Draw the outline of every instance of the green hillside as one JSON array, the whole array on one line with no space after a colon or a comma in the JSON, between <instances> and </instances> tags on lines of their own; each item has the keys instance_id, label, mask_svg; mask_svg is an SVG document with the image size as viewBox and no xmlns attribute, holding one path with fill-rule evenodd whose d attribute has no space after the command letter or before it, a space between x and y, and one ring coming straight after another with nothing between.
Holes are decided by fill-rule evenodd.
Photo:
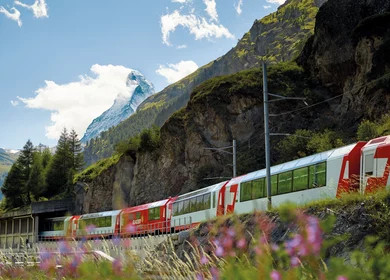
<instances>
[{"instance_id":1,"label":"green hillside","mask_svg":"<svg viewBox=\"0 0 390 280\"><path fill-rule=\"evenodd\" d=\"M266 59L270 62L280 62L293 60L300 53L308 37L314 33L315 17L319 8L326 0L289 0L275 12L259 20L255 21L250 31L246 33L236 46L223 56L200 68L192 74L169 86L160 92L150 97L140 105L136 113L118 125L101 134L99 138L91 140L85 147L85 160L88 165L98 160L112 155L115 145L119 142L138 134L144 129L153 125L162 126L167 119L175 112L187 104L192 90L206 80L218 76L232 74L244 70L260 66L262 60Z\"/></svg>"}]
</instances>

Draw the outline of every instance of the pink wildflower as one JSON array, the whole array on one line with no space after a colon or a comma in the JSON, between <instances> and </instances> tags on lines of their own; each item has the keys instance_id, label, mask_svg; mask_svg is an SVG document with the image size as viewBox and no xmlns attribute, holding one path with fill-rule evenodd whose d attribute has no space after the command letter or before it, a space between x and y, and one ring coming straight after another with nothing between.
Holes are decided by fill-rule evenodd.
<instances>
[{"instance_id":1,"label":"pink wildflower","mask_svg":"<svg viewBox=\"0 0 390 280\"><path fill-rule=\"evenodd\" d=\"M134 225L130 223L125 227L125 232L128 233L132 234L135 233L136 233L137 229L138 228Z\"/></svg>"},{"instance_id":2,"label":"pink wildflower","mask_svg":"<svg viewBox=\"0 0 390 280\"><path fill-rule=\"evenodd\" d=\"M199 280L204 280L204 276L202 274L198 273L196 276L196 279Z\"/></svg>"},{"instance_id":3,"label":"pink wildflower","mask_svg":"<svg viewBox=\"0 0 390 280\"><path fill-rule=\"evenodd\" d=\"M212 276L212 280L217 280L221 277L219 277L219 272L217 268L215 267L211 267L210 270L210 272Z\"/></svg>"},{"instance_id":4,"label":"pink wildflower","mask_svg":"<svg viewBox=\"0 0 390 280\"><path fill-rule=\"evenodd\" d=\"M116 275L120 275L120 274L122 270L122 263L119 259L115 259L113 263L112 262L112 267L114 272Z\"/></svg>"},{"instance_id":5,"label":"pink wildflower","mask_svg":"<svg viewBox=\"0 0 390 280\"><path fill-rule=\"evenodd\" d=\"M273 270L270 274L271 279L274 280L281 280L282 278L282 277L281 273L275 270Z\"/></svg>"},{"instance_id":6,"label":"pink wildflower","mask_svg":"<svg viewBox=\"0 0 390 280\"><path fill-rule=\"evenodd\" d=\"M204 255L200 258L200 263L203 265L207 264L209 262L208 258Z\"/></svg>"},{"instance_id":7,"label":"pink wildflower","mask_svg":"<svg viewBox=\"0 0 390 280\"><path fill-rule=\"evenodd\" d=\"M237 241L237 246L239 249L243 249L246 248L246 239L244 238L242 238Z\"/></svg>"},{"instance_id":8,"label":"pink wildflower","mask_svg":"<svg viewBox=\"0 0 390 280\"><path fill-rule=\"evenodd\" d=\"M345 276L339 276L338 275L337 280L347 280L349 279Z\"/></svg>"}]
</instances>

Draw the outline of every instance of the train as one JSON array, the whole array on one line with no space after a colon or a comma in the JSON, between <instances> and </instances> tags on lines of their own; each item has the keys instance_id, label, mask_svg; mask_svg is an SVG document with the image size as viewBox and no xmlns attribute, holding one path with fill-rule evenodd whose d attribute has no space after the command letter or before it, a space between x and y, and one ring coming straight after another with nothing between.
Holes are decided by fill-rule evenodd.
<instances>
[{"instance_id":1,"label":"train","mask_svg":"<svg viewBox=\"0 0 390 280\"><path fill-rule=\"evenodd\" d=\"M43 231L39 232L40 237L52 239L67 237L75 238L82 237L92 238L97 237L130 236L137 234L151 234L182 231L191 228L208 219L232 213L240 214L247 213L257 210L266 210L268 203L266 185L266 170L262 169L194 191L159 201L118 210L65 217L52 218L45 220L46 224ZM289 201L299 204L304 204L309 202L326 198L338 198L347 193L359 192L365 194L388 188L390 184L390 135L373 139L366 142L360 142L287 162L271 167L271 192L273 207Z\"/></svg>"}]
</instances>

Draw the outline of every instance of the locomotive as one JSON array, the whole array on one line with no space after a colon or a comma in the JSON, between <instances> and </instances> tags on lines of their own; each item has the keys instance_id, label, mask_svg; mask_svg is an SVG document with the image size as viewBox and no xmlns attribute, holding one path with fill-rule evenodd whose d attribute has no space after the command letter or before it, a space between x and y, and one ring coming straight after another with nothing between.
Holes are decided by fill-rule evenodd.
<instances>
[{"instance_id":1,"label":"locomotive","mask_svg":"<svg viewBox=\"0 0 390 280\"><path fill-rule=\"evenodd\" d=\"M101 212L76 216L53 218L47 220L48 227L39 233L40 237L53 239L67 237L75 238L80 237L92 238L97 237L128 236L136 234L147 234L164 233L183 230L196 226L201 222L214 217L231 213L246 213L256 210L267 210L266 170L262 169L211 186L156 202L149 203L120 210ZM387 188L390 184L390 136L384 136L365 142L360 142L277 165L271 167L271 192L273 205L277 206L288 201L298 204L303 204L325 198L337 198L346 193L360 192L364 194Z\"/></svg>"}]
</instances>

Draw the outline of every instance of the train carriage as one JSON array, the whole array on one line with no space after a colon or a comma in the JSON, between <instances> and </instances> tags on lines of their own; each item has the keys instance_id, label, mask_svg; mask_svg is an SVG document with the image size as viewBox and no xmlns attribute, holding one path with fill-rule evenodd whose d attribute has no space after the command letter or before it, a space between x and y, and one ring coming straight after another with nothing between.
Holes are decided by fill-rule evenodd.
<instances>
[{"instance_id":1,"label":"train carriage","mask_svg":"<svg viewBox=\"0 0 390 280\"><path fill-rule=\"evenodd\" d=\"M120 227L119 216L121 210L115 210L113 211L109 211L89 214L81 215L78 220L73 219L73 224L76 229L76 234L78 237L88 235L88 237L110 237L119 234Z\"/></svg>"},{"instance_id":2,"label":"train carriage","mask_svg":"<svg viewBox=\"0 0 390 280\"><path fill-rule=\"evenodd\" d=\"M219 207L220 203L223 203L223 195L221 195L221 191L227 182L227 181L185 194L179 196L173 204L172 227L177 231L187 229L198 224L202 221L213 218L217 215L217 210Z\"/></svg>"},{"instance_id":3,"label":"train carriage","mask_svg":"<svg viewBox=\"0 0 390 280\"><path fill-rule=\"evenodd\" d=\"M271 167L271 186L272 202L273 206L277 206L285 202L290 201L299 204L303 204L315 200L326 198L333 198L351 190L355 183L354 179L356 168L359 169L359 161L349 163L348 159L357 157L364 142L354 144L299 159ZM225 208L238 214L250 212L256 210L265 210L267 209L266 170L262 169L233 180L227 186L237 186L231 195L237 198L230 201L231 205L226 205Z\"/></svg>"},{"instance_id":4,"label":"train carriage","mask_svg":"<svg viewBox=\"0 0 390 280\"><path fill-rule=\"evenodd\" d=\"M120 230L122 235L140 234L165 232L169 231L171 226L170 224L172 213L172 204L176 197L167 199L151 203L141 205L124 209L120 215Z\"/></svg>"}]
</instances>

